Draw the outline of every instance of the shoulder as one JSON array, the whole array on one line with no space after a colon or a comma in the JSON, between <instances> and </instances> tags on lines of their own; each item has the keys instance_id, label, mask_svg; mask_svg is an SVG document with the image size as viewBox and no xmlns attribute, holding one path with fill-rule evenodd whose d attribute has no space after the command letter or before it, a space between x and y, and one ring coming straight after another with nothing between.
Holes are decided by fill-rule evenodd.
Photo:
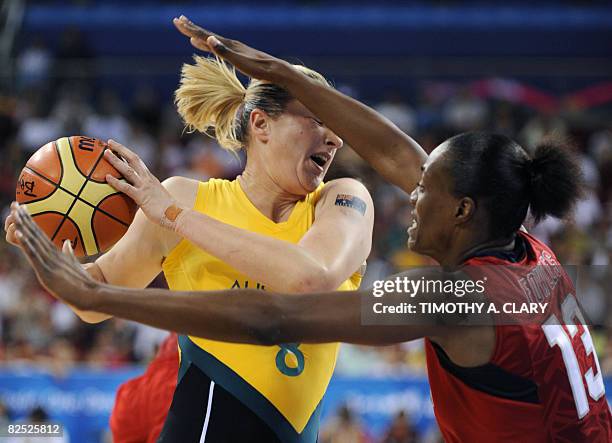
<instances>
[{"instance_id":1,"label":"shoulder","mask_svg":"<svg viewBox=\"0 0 612 443\"><path fill-rule=\"evenodd\" d=\"M345 208L351 208L364 215L368 220L373 219L374 207L372 199L369 192L365 186L357 180L350 178L341 178L326 183L315 202L315 206L317 214L328 209L340 207ZM347 212L353 214L352 210Z\"/></svg>"},{"instance_id":2,"label":"shoulder","mask_svg":"<svg viewBox=\"0 0 612 443\"><path fill-rule=\"evenodd\" d=\"M179 201L180 204L192 207L195 202L200 182L197 180L185 177L178 176L174 176L164 180L162 184L175 199Z\"/></svg>"},{"instance_id":3,"label":"shoulder","mask_svg":"<svg viewBox=\"0 0 612 443\"><path fill-rule=\"evenodd\" d=\"M184 192L185 189L192 189L197 188L200 182L197 180L186 177L178 176L173 176L166 179L162 182L163 186L169 191L179 193Z\"/></svg>"},{"instance_id":4,"label":"shoulder","mask_svg":"<svg viewBox=\"0 0 612 443\"><path fill-rule=\"evenodd\" d=\"M369 192L363 183L355 179L351 178L340 178L338 179L332 180L326 183L321 192L322 196L329 193L344 191L342 192L351 192L369 196Z\"/></svg>"},{"instance_id":5,"label":"shoulder","mask_svg":"<svg viewBox=\"0 0 612 443\"><path fill-rule=\"evenodd\" d=\"M369 192L363 183L353 178L341 178L327 182L321 190L317 205L327 203L331 201L332 205L338 199L346 199L355 198L359 199L368 206L373 207L372 203L372 199Z\"/></svg>"}]
</instances>

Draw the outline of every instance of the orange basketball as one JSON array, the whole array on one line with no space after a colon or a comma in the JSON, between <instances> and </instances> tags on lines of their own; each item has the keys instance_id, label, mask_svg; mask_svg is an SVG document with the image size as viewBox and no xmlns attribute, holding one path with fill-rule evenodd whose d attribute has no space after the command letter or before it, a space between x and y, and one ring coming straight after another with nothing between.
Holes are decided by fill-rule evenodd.
<instances>
[{"instance_id":1,"label":"orange basketball","mask_svg":"<svg viewBox=\"0 0 612 443\"><path fill-rule=\"evenodd\" d=\"M109 146L100 140L82 136L63 137L47 144L34 153L28 161L20 174L16 189L16 201L24 205L35 221L54 243L60 248L65 240L70 240L76 256L87 256L106 251L123 236L134 217L137 207L128 196L113 189L105 180L106 173L121 179L119 172L103 158L103 153Z\"/></svg>"}]
</instances>

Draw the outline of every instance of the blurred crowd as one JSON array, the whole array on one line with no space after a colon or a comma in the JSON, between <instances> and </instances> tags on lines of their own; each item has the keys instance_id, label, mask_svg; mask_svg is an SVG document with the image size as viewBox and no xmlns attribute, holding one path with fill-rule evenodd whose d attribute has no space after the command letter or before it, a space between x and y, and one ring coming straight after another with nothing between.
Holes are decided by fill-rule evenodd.
<instances>
[{"instance_id":1,"label":"blurred crowd","mask_svg":"<svg viewBox=\"0 0 612 443\"><path fill-rule=\"evenodd\" d=\"M490 80L472 83L427 82L420 85L417 96L407 96L392 90L371 105L420 142L428 152L449 136L463 131L483 129L503 133L516 139L528 150L543 137L550 134L571 138L582 165L586 184L586 192L572 217L566 220L548 219L529 229L552 247L563 263L589 266L596 271L579 280L579 289L588 317L597 325L611 324L607 282L612 279L608 266L612 258L612 111L604 105L587 109L576 102L560 100L553 105L518 99L508 89L518 82ZM145 83L127 95L111 87L97 87L94 76L65 80L56 69L58 60L86 59L94 56L77 34L67 32L55 52L36 40L18 55L14 87L0 92L0 205L5 218L8 205L14 198L16 176L28 157L45 143L63 136L80 134L98 138L118 140L138 153L160 179L175 175L187 176L205 180L210 177L234 178L244 166L244 157L230 155L204 134L186 134L170 99ZM0 364L11 365L36 362L59 374L78 364L107 368L149 361L165 332L119 320L93 325L82 323L68 308L41 289L18 250L0 240ZM431 264L428 260L406 250L407 228L411 221L407 195L383 181L349 149L341 149L327 179L349 175L362 179L374 197L376 212L374 241L364 285L412 265ZM338 373L355 375L384 376L424 371L423 343L414 342L377 349L343 344L337 368ZM328 422L320 440L325 443L371 441L347 408L343 408L332 422ZM612 375L612 329L596 325L593 335L603 371ZM416 438L407 417L400 413L385 436L384 442L414 442ZM338 88L358 98L360 94L353 86L340 84ZM164 286L161 276L154 284Z\"/></svg>"}]
</instances>

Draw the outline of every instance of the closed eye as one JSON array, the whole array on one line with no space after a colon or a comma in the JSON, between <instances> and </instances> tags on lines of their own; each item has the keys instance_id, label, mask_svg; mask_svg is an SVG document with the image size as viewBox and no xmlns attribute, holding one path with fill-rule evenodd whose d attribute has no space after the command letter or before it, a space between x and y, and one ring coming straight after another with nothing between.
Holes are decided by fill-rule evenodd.
<instances>
[{"instance_id":1,"label":"closed eye","mask_svg":"<svg viewBox=\"0 0 612 443\"><path fill-rule=\"evenodd\" d=\"M313 117L310 118L314 121L314 122L320 126L323 126L323 122Z\"/></svg>"}]
</instances>

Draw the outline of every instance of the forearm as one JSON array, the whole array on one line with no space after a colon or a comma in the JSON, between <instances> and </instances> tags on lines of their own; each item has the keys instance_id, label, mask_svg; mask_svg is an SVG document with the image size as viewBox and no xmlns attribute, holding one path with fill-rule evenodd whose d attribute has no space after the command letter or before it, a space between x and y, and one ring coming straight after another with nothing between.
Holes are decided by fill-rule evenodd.
<instances>
[{"instance_id":1,"label":"forearm","mask_svg":"<svg viewBox=\"0 0 612 443\"><path fill-rule=\"evenodd\" d=\"M183 210L177 221L175 229L178 234L187 239L195 245L253 279L276 291L301 292L312 288L312 281L318 279L321 285L325 285L325 268L308 254L309 253L298 245L235 227L193 210ZM337 285L329 289L334 289Z\"/></svg>"},{"instance_id":2,"label":"forearm","mask_svg":"<svg viewBox=\"0 0 612 443\"><path fill-rule=\"evenodd\" d=\"M189 37L195 47L208 52L213 52L231 63L244 73L253 78L260 78L282 86L337 134L345 140L375 169L388 180L408 192L412 192L420 176L420 167L424 163L426 155L422 148L387 119L368 107L312 79L295 69L291 64L249 47L240 42L215 35L191 22L185 16L173 22L180 32Z\"/></svg>"},{"instance_id":3,"label":"forearm","mask_svg":"<svg viewBox=\"0 0 612 443\"><path fill-rule=\"evenodd\" d=\"M276 317L275 296L268 295L262 300L262 291L252 290L234 290L231 295L220 292L172 292L162 289L130 289L106 285L102 285L96 289L89 290L80 296L80 303L92 310L116 317L134 321L158 328L174 331L183 334L207 338L241 343L262 344L269 342L269 337L273 336L269 329L273 326L270 319Z\"/></svg>"},{"instance_id":4,"label":"forearm","mask_svg":"<svg viewBox=\"0 0 612 443\"><path fill-rule=\"evenodd\" d=\"M78 302L89 309L162 329L174 331L182 334L222 341L262 345L297 342L308 343L343 342L371 345L384 345L401 342L421 337L429 331L426 327L411 326L391 327L362 325L360 294L353 292L338 292L319 294L285 295L246 289L234 290L230 293L217 291L205 292L172 292L162 289L151 289L141 290L102 285L79 296Z\"/></svg>"},{"instance_id":5,"label":"forearm","mask_svg":"<svg viewBox=\"0 0 612 443\"><path fill-rule=\"evenodd\" d=\"M101 284L97 289L92 289L79 297L80 303L89 309L162 329L171 330L183 334L223 341L264 345L293 342L303 342L316 343L342 341L364 342L368 339L361 326L359 297L353 293L333 293L325 295L288 295L264 293L260 291L247 289L233 290L231 294L219 291L203 292L172 292L161 289L136 290Z\"/></svg>"},{"instance_id":6,"label":"forearm","mask_svg":"<svg viewBox=\"0 0 612 443\"><path fill-rule=\"evenodd\" d=\"M371 108L331 88L326 87L294 69L281 69L280 83L298 100L317 116L331 129L342 138L364 159L385 178L408 192L412 191L419 179L421 172L421 165L425 162L427 155L420 145L386 118Z\"/></svg>"},{"instance_id":7,"label":"forearm","mask_svg":"<svg viewBox=\"0 0 612 443\"><path fill-rule=\"evenodd\" d=\"M87 323L99 323L112 317L109 315L97 312L91 311L87 311L81 310L70 304L68 305L78 317L82 320ZM95 263L88 263L83 265L83 269L87 271L95 280L102 283L106 283L104 276L99 266Z\"/></svg>"}]
</instances>

